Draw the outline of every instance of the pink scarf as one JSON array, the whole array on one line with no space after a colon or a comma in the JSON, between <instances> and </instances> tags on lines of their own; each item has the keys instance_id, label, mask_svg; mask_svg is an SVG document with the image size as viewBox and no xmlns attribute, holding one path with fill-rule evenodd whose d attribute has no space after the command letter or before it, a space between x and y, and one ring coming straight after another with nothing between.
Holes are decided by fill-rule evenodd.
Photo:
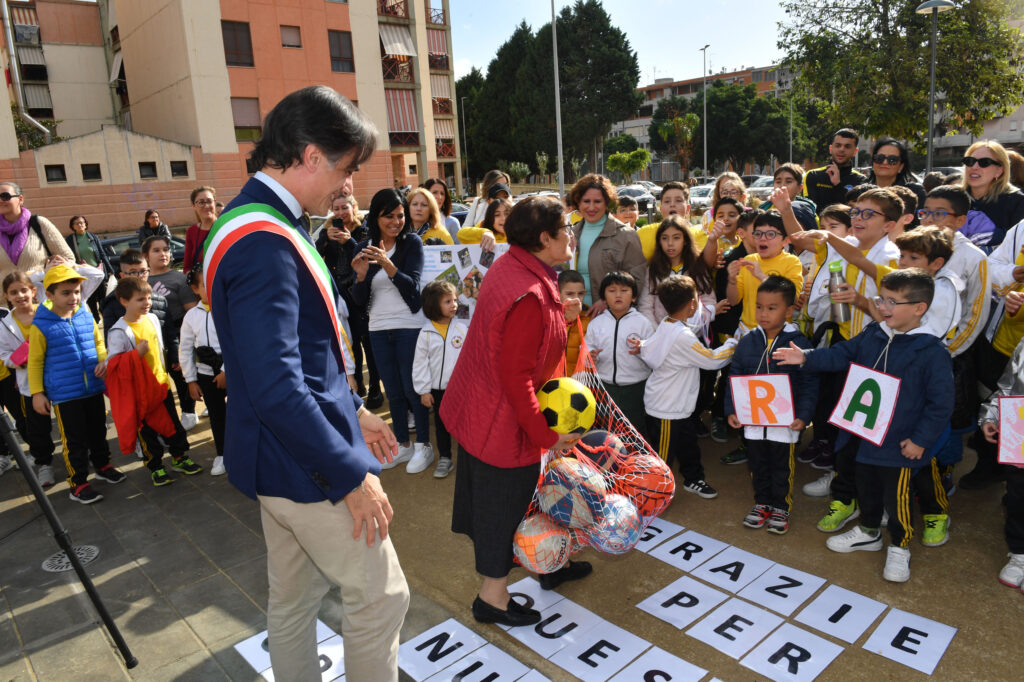
<instances>
[{"instance_id":1,"label":"pink scarf","mask_svg":"<svg viewBox=\"0 0 1024 682\"><path fill-rule=\"evenodd\" d=\"M12 223L8 222L4 216L0 214L0 245L8 255L12 263L16 265L28 240L29 230L29 221L31 214L29 210L23 207L19 219Z\"/></svg>"}]
</instances>

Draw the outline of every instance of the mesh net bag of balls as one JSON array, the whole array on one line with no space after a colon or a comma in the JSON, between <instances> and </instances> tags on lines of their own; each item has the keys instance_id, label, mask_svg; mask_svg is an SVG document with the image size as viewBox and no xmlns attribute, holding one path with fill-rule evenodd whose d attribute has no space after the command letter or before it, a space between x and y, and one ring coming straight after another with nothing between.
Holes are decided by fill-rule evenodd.
<instances>
[{"instance_id":1,"label":"mesh net bag of balls","mask_svg":"<svg viewBox=\"0 0 1024 682\"><path fill-rule=\"evenodd\" d=\"M587 547L609 554L623 554L634 547L648 525L668 507L674 495L675 483L671 470L624 416L606 392L584 346L574 376L549 379L538 392L538 401L550 427L560 433L580 433L581 437L571 450L563 452L548 451L542 459L537 489L528 512L518 528L513 541L516 560L526 569L539 574L554 572L566 564L571 555Z\"/></svg>"}]
</instances>

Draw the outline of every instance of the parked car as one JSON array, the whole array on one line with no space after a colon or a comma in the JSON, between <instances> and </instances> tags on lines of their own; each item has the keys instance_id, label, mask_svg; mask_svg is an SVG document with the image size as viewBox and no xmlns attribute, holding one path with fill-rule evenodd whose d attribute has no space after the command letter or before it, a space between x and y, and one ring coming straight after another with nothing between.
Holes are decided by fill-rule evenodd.
<instances>
[{"instance_id":1,"label":"parked car","mask_svg":"<svg viewBox=\"0 0 1024 682\"><path fill-rule=\"evenodd\" d=\"M697 216L702 214L711 208L710 204L713 190L715 185L713 184L696 185L690 189L690 198L691 214Z\"/></svg>"},{"instance_id":2,"label":"parked car","mask_svg":"<svg viewBox=\"0 0 1024 682\"><path fill-rule=\"evenodd\" d=\"M756 174L749 174L747 175L742 175L741 178L746 186L749 188L756 182L760 179L767 176Z\"/></svg>"},{"instance_id":3,"label":"parked car","mask_svg":"<svg viewBox=\"0 0 1024 682\"><path fill-rule=\"evenodd\" d=\"M101 246L105 251L115 271L119 271L119 266L121 253L130 248L140 248L136 234L132 234L104 239L100 241ZM184 260L185 244L184 240L176 236L172 236L171 245L172 267L180 267Z\"/></svg>"},{"instance_id":4,"label":"parked car","mask_svg":"<svg viewBox=\"0 0 1024 682\"><path fill-rule=\"evenodd\" d=\"M660 199L662 188L654 182L641 180L635 184L645 187L656 199Z\"/></svg>"},{"instance_id":5,"label":"parked car","mask_svg":"<svg viewBox=\"0 0 1024 682\"><path fill-rule=\"evenodd\" d=\"M756 199L760 204L768 200L774 188L774 178L769 176L765 176L758 179L748 187L748 203L755 208L758 205L752 200Z\"/></svg>"},{"instance_id":6,"label":"parked car","mask_svg":"<svg viewBox=\"0 0 1024 682\"><path fill-rule=\"evenodd\" d=\"M656 209L656 199L646 188L640 185L625 185L617 188L616 192L619 197L626 196L630 196L636 200L641 213L647 212L649 206Z\"/></svg>"}]
</instances>

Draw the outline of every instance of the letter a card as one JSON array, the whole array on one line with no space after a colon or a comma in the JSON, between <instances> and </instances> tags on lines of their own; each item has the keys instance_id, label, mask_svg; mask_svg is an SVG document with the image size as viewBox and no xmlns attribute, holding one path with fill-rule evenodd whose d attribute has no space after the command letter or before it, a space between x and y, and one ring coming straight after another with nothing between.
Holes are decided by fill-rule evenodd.
<instances>
[{"instance_id":1,"label":"letter a card","mask_svg":"<svg viewBox=\"0 0 1024 682\"><path fill-rule=\"evenodd\" d=\"M770 427L787 427L796 419L789 376L785 374L766 374L764 375L743 375L730 377L732 397L737 418L744 425Z\"/></svg>"},{"instance_id":2,"label":"letter a card","mask_svg":"<svg viewBox=\"0 0 1024 682\"><path fill-rule=\"evenodd\" d=\"M1024 467L1024 396L1008 396L999 398L999 438L998 459L999 463Z\"/></svg>"},{"instance_id":3,"label":"letter a card","mask_svg":"<svg viewBox=\"0 0 1024 682\"><path fill-rule=\"evenodd\" d=\"M882 445L892 420L901 382L898 378L851 362L845 385L840 398L829 420L834 425L876 445Z\"/></svg>"}]
</instances>

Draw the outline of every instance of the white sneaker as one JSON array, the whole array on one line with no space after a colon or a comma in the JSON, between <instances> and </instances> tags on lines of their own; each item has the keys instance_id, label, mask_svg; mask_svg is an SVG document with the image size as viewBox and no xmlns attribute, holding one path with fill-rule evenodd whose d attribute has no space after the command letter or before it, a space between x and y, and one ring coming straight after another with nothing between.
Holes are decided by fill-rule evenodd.
<instances>
[{"instance_id":1,"label":"white sneaker","mask_svg":"<svg viewBox=\"0 0 1024 682\"><path fill-rule=\"evenodd\" d=\"M815 497L827 497L830 492L830 485L832 480L835 476L835 472L828 472L816 480L803 486L802 491L806 496Z\"/></svg>"},{"instance_id":2,"label":"white sneaker","mask_svg":"<svg viewBox=\"0 0 1024 682\"><path fill-rule=\"evenodd\" d=\"M884 579L893 582L905 582L909 580L910 576L910 570L909 565L911 554L910 549L889 545L887 552L887 557L883 573Z\"/></svg>"},{"instance_id":3,"label":"white sneaker","mask_svg":"<svg viewBox=\"0 0 1024 682\"><path fill-rule=\"evenodd\" d=\"M863 530L861 526L857 525L850 531L828 538L826 545L830 550L841 553L848 553L860 550L869 551L880 551L883 546L881 534L871 535Z\"/></svg>"},{"instance_id":4,"label":"white sneaker","mask_svg":"<svg viewBox=\"0 0 1024 682\"><path fill-rule=\"evenodd\" d=\"M53 486L55 482L54 472L52 466L48 465L43 465L38 468L37 474L36 472L37 479L41 486L45 488Z\"/></svg>"},{"instance_id":5,"label":"white sneaker","mask_svg":"<svg viewBox=\"0 0 1024 682\"><path fill-rule=\"evenodd\" d=\"M216 456L213 462L210 472L211 475L216 476L224 475L226 473L226 469L223 463L223 456Z\"/></svg>"},{"instance_id":6,"label":"white sneaker","mask_svg":"<svg viewBox=\"0 0 1024 682\"><path fill-rule=\"evenodd\" d=\"M201 418L205 418L209 417L209 411L207 407L199 416Z\"/></svg>"},{"instance_id":7,"label":"white sneaker","mask_svg":"<svg viewBox=\"0 0 1024 682\"><path fill-rule=\"evenodd\" d=\"M434 453L430 444L416 443L414 447L415 451L413 456L406 467L406 472L412 474L419 473L427 469L434 460Z\"/></svg>"},{"instance_id":8,"label":"white sneaker","mask_svg":"<svg viewBox=\"0 0 1024 682\"><path fill-rule=\"evenodd\" d=\"M1005 585L1016 588L1020 588L1024 587L1024 554L1016 554L1010 553L1008 563L1004 566L999 575L999 581Z\"/></svg>"},{"instance_id":9,"label":"white sneaker","mask_svg":"<svg viewBox=\"0 0 1024 682\"><path fill-rule=\"evenodd\" d=\"M409 431L415 431L416 426L414 413L410 411L407 416L407 426Z\"/></svg>"},{"instance_id":10,"label":"white sneaker","mask_svg":"<svg viewBox=\"0 0 1024 682\"><path fill-rule=\"evenodd\" d=\"M144 452L143 452L141 443L138 439L136 445L134 455L140 460L144 459Z\"/></svg>"},{"instance_id":11,"label":"white sneaker","mask_svg":"<svg viewBox=\"0 0 1024 682\"><path fill-rule=\"evenodd\" d=\"M15 468L15 463L12 457L8 456L3 456L5 457L0 457L0 475Z\"/></svg>"},{"instance_id":12,"label":"white sneaker","mask_svg":"<svg viewBox=\"0 0 1024 682\"><path fill-rule=\"evenodd\" d=\"M880 523L880 527L888 527L889 516L887 511L883 509L883 514Z\"/></svg>"},{"instance_id":13,"label":"white sneaker","mask_svg":"<svg viewBox=\"0 0 1024 682\"><path fill-rule=\"evenodd\" d=\"M410 443L408 446L399 446L398 453L392 462L388 463L383 463L381 466L382 469L391 469L404 462L407 462L412 459L415 450L414 445Z\"/></svg>"},{"instance_id":14,"label":"white sneaker","mask_svg":"<svg viewBox=\"0 0 1024 682\"><path fill-rule=\"evenodd\" d=\"M189 431L195 427L198 423L198 416L193 412L181 414L180 423L185 431Z\"/></svg>"},{"instance_id":15,"label":"white sneaker","mask_svg":"<svg viewBox=\"0 0 1024 682\"><path fill-rule=\"evenodd\" d=\"M434 478L444 478L449 475L453 467L453 460L449 457L440 457L433 473Z\"/></svg>"}]
</instances>

